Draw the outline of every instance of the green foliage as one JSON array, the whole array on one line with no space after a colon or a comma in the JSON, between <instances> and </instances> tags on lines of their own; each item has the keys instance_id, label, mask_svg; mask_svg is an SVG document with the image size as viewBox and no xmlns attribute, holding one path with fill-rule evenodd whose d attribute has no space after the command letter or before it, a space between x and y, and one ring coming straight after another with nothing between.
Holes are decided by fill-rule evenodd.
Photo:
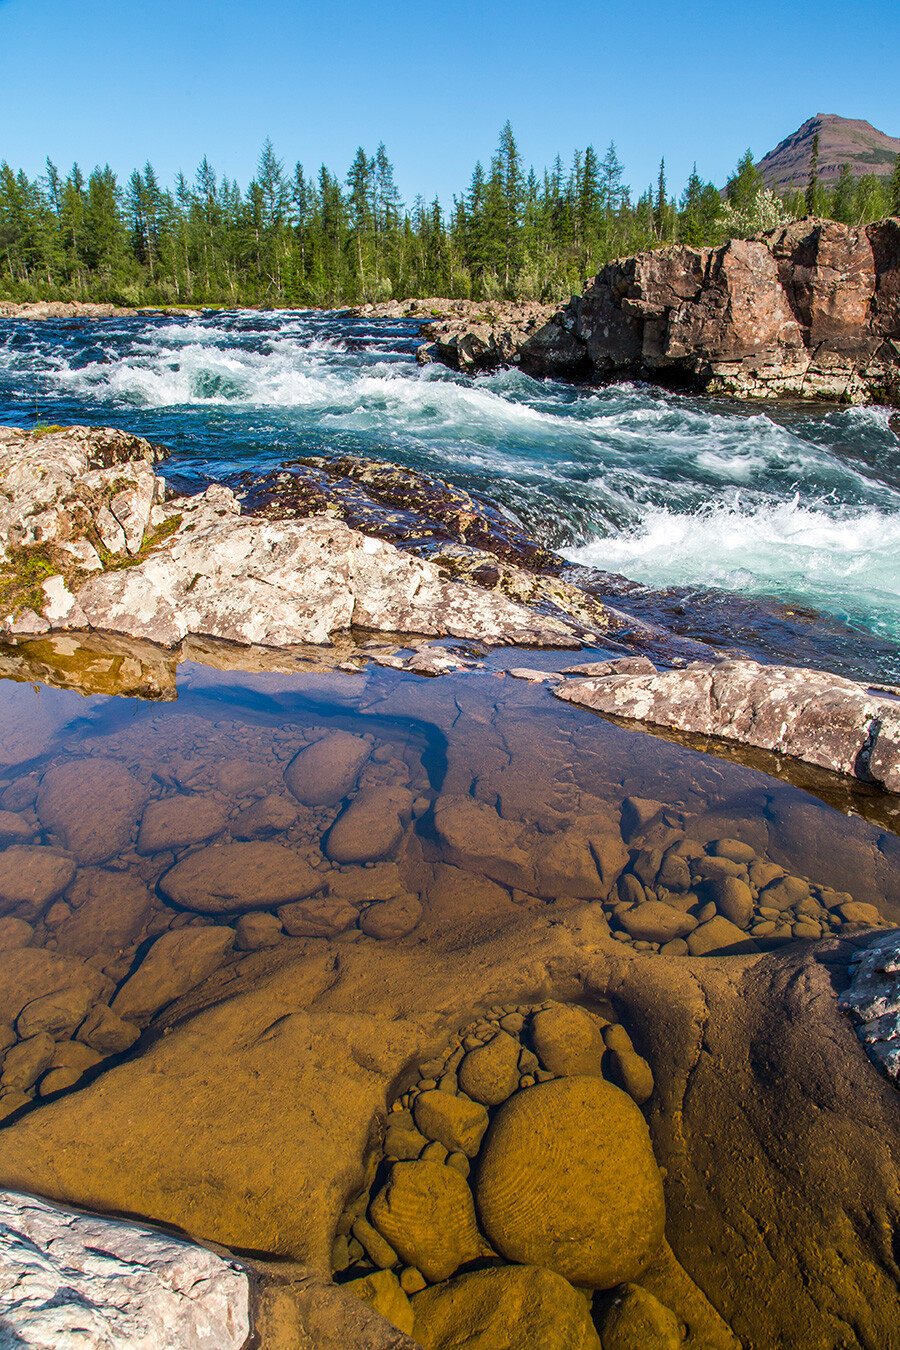
<instances>
[{"instance_id":1,"label":"green foliage","mask_svg":"<svg viewBox=\"0 0 900 1350\"><path fill-rule=\"evenodd\" d=\"M180 174L171 190L161 186L149 162L121 185L107 165L85 175L76 164L64 175L48 159L45 175L33 181L0 162L0 293L14 300L87 300L133 306L327 306L438 294L478 300L517 299L563 300L612 258L667 244L717 245L730 235L757 233L807 212L807 194L799 191L780 200L767 191L748 149L725 188L725 198L694 169L679 203L668 197L664 161L656 182L634 202L612 140L601 159L592 145L575 151L569 167L559 158L540 174L525 167L510 124L506 122L487 170L477 163L468 186L444 213L438 200L403 205L384 143L371 154L360 146L343 181L324 165L311 175L298 162L290 174L269 140L261 152L255 176L244 192L203 158L191 182ZM855 181L847 172L831 191L816 177L814 193L816 211L858 225L900 208L900 160L889 180L870 175Z\"/></svg>"},{"instance_id":2,"label":"green foliage","mask_svg":"<svg viewBox=\"0 0 900 1350\"><path fill-rule=\"evenodd\" d=\"M62 571L56 550L48 543L10 549L5 560L0 565L0 613L19 616L26 607L40 614L45 598L41 588L44 580Z\"/></svg>"}]
</instances>

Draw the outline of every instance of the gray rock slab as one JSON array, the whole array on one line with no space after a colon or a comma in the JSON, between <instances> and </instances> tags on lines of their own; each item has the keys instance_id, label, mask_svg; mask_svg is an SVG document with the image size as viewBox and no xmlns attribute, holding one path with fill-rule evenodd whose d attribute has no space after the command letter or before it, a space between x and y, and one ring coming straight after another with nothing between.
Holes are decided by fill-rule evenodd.
<instances>
[{"instance_id":1,"label":"gray rock slab","mask_svg":"<svg viewBox=\"0 0 900 1350\"><path fill-rule=\"evenodd\" d=\"M0 1191L0 1350L26 1346L33 1350L57 1350L77 1346L79 1350L226 1350L241 1350L250 1335L249 1279L239 1266L205 1250L144 1227L64 1210L27 1195Z\"/></svg>"}]
</instances>

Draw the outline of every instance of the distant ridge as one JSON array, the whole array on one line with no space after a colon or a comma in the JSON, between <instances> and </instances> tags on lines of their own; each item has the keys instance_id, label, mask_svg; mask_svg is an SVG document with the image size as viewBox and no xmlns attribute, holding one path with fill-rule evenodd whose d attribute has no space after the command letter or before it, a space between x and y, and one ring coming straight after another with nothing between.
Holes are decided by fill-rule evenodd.
<instances>
[{"instance_id":1,"label":"distant ridge","mask_svg":"<svg viewBox=\"0 0 900 1350\"><path fill-rule=\"evenodd\" d=\"M820 181L829 185L838 179L843 164L848 163L854 178L866 174L889 175L900 152L900 138L891 137L876 129L867 121L820 113L810 119L767 154L757 165L768 187L778 192L802 188L807 185L814 135L819 132L818 171Z\"/></svg>"}]
</instances>

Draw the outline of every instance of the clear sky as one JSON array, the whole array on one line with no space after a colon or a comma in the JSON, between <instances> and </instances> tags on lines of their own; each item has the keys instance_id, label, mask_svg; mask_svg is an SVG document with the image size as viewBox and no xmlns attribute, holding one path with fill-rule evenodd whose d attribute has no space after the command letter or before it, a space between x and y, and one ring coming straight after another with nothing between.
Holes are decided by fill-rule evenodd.
<instances>
[{"instance_id":1,"label":"clear sky","mask_svg":"<svg viewBox=\"0 0 900 1350\"><path fill-rule=\"evenodd\" d=\"M554 6L543 0L454 0L444 7L417 0L317 0L85 0L0 0L0 157L34 177L49 155L61 169L107 162L123 177L149 159L167 185L181 169L190 179L203 155L246 188L267 135L290 170L298 159L312 172L323 162L343 178L359 144L370 153L384 140L404 199L439 196L444 205L467 186L476 158L488 163L503 123L510 118L524 161L540 170L559 153L567 163L574 148L592 144L601 153L613 138L636 196L654 179L664 155L670 191L680 191L695 159L701 176L722 185L748 145L758 158L817 111L864 118L889 135L900 136L900 0L752 0L621 3L577 0Z\"/></svg>"}]
</instances>

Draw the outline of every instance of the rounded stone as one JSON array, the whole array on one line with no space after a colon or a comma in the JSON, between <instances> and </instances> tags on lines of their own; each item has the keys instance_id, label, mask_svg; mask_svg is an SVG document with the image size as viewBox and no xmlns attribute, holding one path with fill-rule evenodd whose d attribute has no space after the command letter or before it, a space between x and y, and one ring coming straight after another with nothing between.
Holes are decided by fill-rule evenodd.
<instances>
[{"instance_id":1,"label":"rounded stone","mask_svg":"<svg viewBox=\"0 0 900 1350\"><path fill-rule=\"evenodd\" d=\"M759 904L783 911L803 902L810 897L809 887L806 882L797 877L791 876L783 876L773 881L761 890L759 896Z\"/></svg>"},{"instance_id":2,"label":"rounded stone","mask_svg":"<svg viewBox=\"0 0 900 1350\"><path fill-rule=\"evenodd\" d=\"M227 824L228 813L223 804L213 798L183 794L150 802L143 813L137 844L137 852L147 855L166 850L178 851L188 846L203 842L222 832Z\"/></svg>"},{"instance_id":3,"label":"rounded stone","mask_svg":"<svg viewBox=\"0 0 900 1350\"><path fill-rule=\"evenodd\" d=\"M456 1096L437 1089L421 1092L417 1097L413 1113L416 1127L426 1138L440 1142L449 1152L460 1151L472 1159L476 1156L488 1124L488 1116L484 1106L464 1096Z\"/></svg>"},{"instance_id":4,"label":"rounded stone","mask_svg":"<svg viewBox=\"0 0 900 1350\"><path fill-rule=\"evenodd\" d=\"M357 909L343 901L321 896L316 896L278 907L278 919L286 932L292 937L334 937L347 930L357 919Z\"/></svg>"},{"instance_id":5,"label":"rounded stone","mask_svg":"<svg viewBox=\"0 0 900 1350\"><path fill-rule=\"evenodd\" d=\"M848 925L863 926L876 926L884 922L877 908L873 905L867 903L854 901L840 906L839 911L841 917Z\"/></svg>"},{"instance_id":6,"label":"rounded stone","mask_svg":"<svg viewBox=\"0 0 900 1350\"><path fill-rule=\"evenodd\" d=\"M753 913L753 896L748 884L739 878L731 877L709 883L708 891L721 915L740 928L745 929L749 927Z\"/></svg>"},{"instance_id":7,"label":"rounded stone","mask_svg":"<svg viewBox=\"0 0 900 1350\"><path fill-rule=\"evenodd\" d=\"M545 1068L555 1075L566 1076L590 1075L602 1078L602 1063L605 1046L600 1026L586 1011L576 1006L553 1003L533 1016L530 1030L535 1051Z\"/></svg>"},{"instance_id":8,"label":"rounded stone","mask_svg":"<svg viewBox=\"0 0 900 1350\"><path fill-rule=\"evenodd\" d=\"M445 1350L465 1346L467 1350L600 1350L600 1341L592 1324L589 1307L583 1295L554 1272L532 1266L508 1266L472 1272L418 1293L412 1298L416 1342L426 1350ZM648 1341L642 1350L650 1350L652 1343Z\"/></svg>"},{"instance_id":9,"label":"rounded stone","mask_svg":"<svg viewBox=\"0 0 900 1350\"><path fill-rule=\"evenodd\" d=\"M408 818L412 807L413 796L406 788L375 786L363 788L337 819L327 837L324 851L332 861L345 864L370 862L381 858L394 850L403 832L403 817Z\"/></svg>"},{"instance_id":10,"label":"rounded stone","mask_svg":"<svg viewBox=\"0 0 900 1350\"><path fill-rule=\"evenodd\" d=\"M421 920L423 911L420 902L414 896L401 896L390 900L373 904L362 915L359 922L359 927L366 935L379 940L398 940L413 931Z\"/></svg>"},{"instance_id":11,"label":"rounded stone","mask_svg":"<svg viewBox=\"0 0 900 1350\"><path fill-rule=\"evenodd\" d=\"M740 864L749 864L755 860L756 854L752 846L742 841L727 837L711 841L707 847L710 854L714 856L726 858Z\"/></svg>"},{"instance_id":12,"label":"rounded stone","mask_svg":"<svg viewBox=\"0 0 900 1350\"><path fill-rule=\"evenodd\" d=\"M52 901L69 885L75 874L75 864L71 858L53 849L41 846L15 845L0 853L0 913L6 913L14 909L21 910L20 917L37 919Z\"/></svg>"},{"instance_id":13,"label":"rounded stone","mask_svg":"<svg viewBox=\"0 0 900 1350\"><path fill-rule=\"evenodd\" d=\"M624 913L621 917L622 925L634 940L663 943L687 936L697 925L697 920L691 915L661 901L647 901Z\"/></svg>"},{"instance_id":14,"label":"rounded stone","mask_svg":"<svg viewBox=\"0 0 900 1350\"><path fill-rule=\"evenodd\" d=\"M678 1318L650 1292L635 1284L626 1283L604 1314L600 1323L603 1350L680 1350L684 1343Z\"/></svg>"},{"instance_id":15,"label":"rounded stone","mask_svg":"<svg viewBox=\"0 0 900 1350\"><path fill-rule=\"evenodd\" d=\"M355 787L361 768L371 754L371 745L363 739L342 731L335 731L300 751L284 770L284 781L294 796L306 806L331 806L342 800Z\"/></svg>"},{"instance_id":16,"label":"rounded stone","mask_svg":"<svg viewBox=\"0 0 900 1350\"><path fill-rule=\"evenodd\" d=\"M159 883L160 889L167 898L183 908L203 913L224 914L275 908L307 897L323 887L323 877L295 852L276 843L262 842L235 843L205 848L189 855L164 874Z\"/></svg>"},{"instance_id":17,"label":"rounded stone","mask_svg":"<svg viewBox=\"0 0 900 1350\"><path fill-rule=\"evenodd\" d=\"M371 1202L369 1214L372 1223L405 1263L419 1269L430 1282L445 1280L461 1265L483 1254L485 1249L477 1230L471 1192L466 1180L454 1169L433 1161L395 1162L387 1183Z\"/></svg>"},{"instance_id":18,"label":"rounded stone","mask_svg":"<svg viewBox=\"0 0 900 1350\"><path fill-rule=\"evenodd\" d=\"M148 796L147 789L117 760L99 756L95 758L74 759L50 769L42 777L36 803L36 811L43 827L57 836L82 864L99 863L117 854L130 843L133 830L142 813Z\"/></svg>"},{"instance_id":19,"label":"rounded stone","mask_svg":"<svg viewBox=\"0 0 900 1350\"><path fill-rule=\"evenodd\" d=\"M599 1078L584 1076L557 1079L519 1092L498 1110L484 1142L476 1184L476 1202L483 1230L496 1250L510 1261L547 1267L576 1285L605 1289L638 1277L662 1242L665 1218L663 1190L646 1123L635 1103L624 1092Z\"/></svg>"},{"instance_id":20,"label":"rounded stone","mask_svg":"<svg viewBox=\"0 0 900 1350\"><path fill-rule=\"evenodd\" d=\"M522 1049L518 1042L505 1032L501 1032L488 1043L468 1052L459 1064L458 1075L459 1088L469 1097L486 1106L498 1106L517 1090L519 1079L519 1057Z\"/></svg>"}]
</instances>

